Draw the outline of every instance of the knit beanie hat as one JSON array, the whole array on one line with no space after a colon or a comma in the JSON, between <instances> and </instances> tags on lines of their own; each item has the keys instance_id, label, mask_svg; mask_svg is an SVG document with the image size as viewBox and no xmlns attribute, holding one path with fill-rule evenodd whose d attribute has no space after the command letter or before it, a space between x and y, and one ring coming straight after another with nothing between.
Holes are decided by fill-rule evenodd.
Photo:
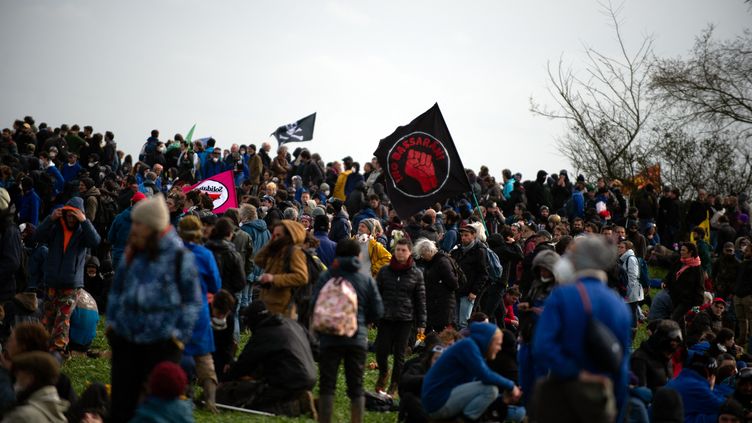
<instances>
[{"instance_id":1,"label":"knit beanie hat","mask_svg":"<svg viewBox=\"0 0 752 423\"><path fill-rule=\"evenodd\" d=\"M587 236L581 238L576 241L575 248L570 254L572 263L576 271L587 270L600 270L604 271L611 268L616 261L616 252L614 247L607 244L603 237Z\"/></svg>"},{"instance_id":2,"label":"knit beanie hat","mask_svg":"<svg viewBox=\"0 0 752 423\"><path fill-rule=\"evenodd\" d=\"M362 219L360 223L364 225L368 230L368 234L372 234L373 232L374 225L371 219Z\"/></svg>"},{"instance_id":3,"label":"knit beanie hat","mask_svg":"<svg viewBox=\"0 0 752 423\"><path fill-rule=\"evenodd\" d=\"M170 226L169 212L166 203L162 194L158 194L150 198L138 202L133 208L131 215L132 220L143 224L158 232L162 232Z\"/></svg>"},{"instance_id":4,"label":"knit beanie hat","mask_svg":"<svg viewBox=\"0 0 752 423\"><path fill-rule=\"evenodd\" d=\"M311 212L311 216L314 218L316 218L318 216L326 216L326 212L325 209L320 206L316 206Z\"/></svg>"},{"instance_id":5,"label":"knit beanie hat","mask_svg":"<svg viewBox=\"0 0 752 423\"><path fill-rule=\"evenodd\" d=\"M8 209L10 202L10 197L8 191L4 188L0 188L0 210L4 210Z\"/></svg>"},{"instance_id":6,"label":"knit beanie hat","mask_svg":"<svg viewBox=\"0 0 752 423\"><path fill-rule=\"evenodd\" d=\"M185 393L187 385L187 377L185 373L179 365L168 361L163 361L155 366L152 371L149 378L149 389L151 394L162 399L174 399L179 397Z\"/></svg>"}]
</instances>

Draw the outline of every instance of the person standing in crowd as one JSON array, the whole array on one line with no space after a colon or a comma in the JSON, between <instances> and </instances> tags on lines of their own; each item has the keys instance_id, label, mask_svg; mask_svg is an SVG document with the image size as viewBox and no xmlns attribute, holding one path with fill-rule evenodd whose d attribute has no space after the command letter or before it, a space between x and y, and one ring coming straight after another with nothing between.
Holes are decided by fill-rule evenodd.
<instances>
[{"instance_id":1,"label":"person standing in crowd","mask_svg":"<svg viewBox=\"0 0 752 423\"><path fill-rule=\"evenodd\" d=\"M576 240L568 259L579 276L575 283L561 286L553 290L547 300L534 334L533 358L550 377L536 387L533 399L533 407L538 422L573 422L577 421L600 422L613 421L627 401L628 366L629 362L627 355L623 355L617 372L612 374L607 373L596 365L587 342L588 318L597 320L609 330L616 339L622 351L628 351L631 345L631 312L620 297L606 286L607 276L604 270L611 268L616 260L616 250L600 237L583 237Z\"/></svg>"},{"instance_id":2,"label":"person standing in crowd","mask_svg":"<svg viewBox=\"0 0 752 423\"><path fill-rule=\"evenodd\" d=\"M351 406L351 423L362 423L365 410L365 401L363 387L363 379L368 346L367 325L377 323L382 316L384 310L381 296L374 280L360 271L360 262L361 248L356 240L346 239L337 244L335 264L321 275L313 291L311 304L315 305L320 292L330 279L340 277L350 282L357 296L357 332L351 337L320 334L319 391L319 423L331 423L334 410L334 395L336 390L338 370L342 361L344 362L347 391Z\"/></svg>"},{"instance_id":3,"label":"person standing in crowd","mask_svg":"<svg viewBox=\"0 0 752 423\"><path fill-rule=\"evenodd\" d=\"M132 222L131 215L133 207L140 201L147 198L142 192L137 192L131 196L131 205L122 212L117 215L110 226L109 232L107 237L109 242L112 247L111 252L113 266L116 270L119 265L127 243L129 238Z\"/></svg>"},{"instance_id":4,"label":"person standing in crowd","mask_svg":"<svg viewBox=\"0 0 752 423\"><path fill-rule=\"evenodd\" d=\"M49 250L45 266L45 283L48 289L48 300L45 304L44 322L52 336L52 348L65 356L69 340L70 318L76 300L77 290L83 287L85 263L88 252L98 246L101 240L92 223L85 217L83 200L77 196L68 201L64 207L57 209L40 224L34 236L34 240L48 245Z\"/></svg>"},{"instance_id":5,"label":"person standing in crowd","mask_svg":"<svg viewBox=\"0 0 752 423\"><path fill-rule=\"evenodd\" d=\"M305 229L300 223L284 219L273 228L271 241L259 251L255 258L256 265L265 270L259 277L258 281L260 288L259 299L263 301L270 312L274 314L281 314L294 319L297 315L295 303L291 289L303 286L308 283L308 272L305 254L301 248L305 238Z\"/></svg>"},{"instance_id":6,"label":"person standing in crowd","mask_svg":"<svg viewBox=\"0 0 752 423\"><path fill-rule=\"evenodd\" d=\"M683 243L680 248L680 259L667 274L663 282L670 293L674 308L672 314L671 319L677 322L684 331L685 326L684 316L692 307L699 306L703 304L704 282L705 282L701 265L701 261L698 255L697 247L691 243ZM746 333L742 327L742 334Z\"/></svg>"},{"instance_id":7,"label":"person standing in crowd","mask_svg":"<svg viewBox=\"0 0 752 423\"><path fill-rule=\"evenodd\" d=\"M622 267L626 273L627 277L626 296L625 301L631 310L632 316L632 326L635 330L640 316L638 310L639 304L644 298L644 294L642 286L640 283L640 266L633 250L633 243L630 241L622 241L617 244L618 261L618 265Z\"/></svg>"},{"instance_id":8,"label":"person standing in crowd","mask_svg":"<svg viewBox=\"0 0 752 423\"><path fill-rule=\"evenodd\" d=\"M476 238L476 231L473 226L468 225L460 228L461 243L460 247L452 251L451 255L466 277L467 283L463 286L459 286L457 291L458 303L458 328L464 328L467 326L467 322L472 312L477 296L481 294L488 281L488 273L486 255L480 243Z\"/></svg>"},{"instance_id":9,"label":"person standing in crowd","mask_svg":"<svg viewBox=\"0 0 752 423\"><path fill-rule=\"evenodd\" d=\"M643 342L632 356L630 368L637 378L637 386L645 386L654 392L665 385L674 376L671 367L671 359L682 343L682 334L679 326L676 322L669 320L661 320L655 325L655 329L648 339Z\"/></svg>"},{"instance_id":10,"label":"person standing in crowd","mask_svg":"<svg viewBox=\"0 0 752 423\"><path fill-rule=\"evenodd\" d=\"M331 266L336 254L336 243L330 239L328 235L329 229L329 218L325 215L319 215L314 218L313 228L314 235L319 242L319 245L316 250L317 255L327 268Z\"/></svg>"},{"instance_id":11,"label":"person standing in crowd","mask_svg":"<svg viewBox=\"0 0 752 423\"><path fill-rule=\"evenodd\" d=\"M378 334L376 340L376 357L379 368L379 375L375 388L377 392L384 392L389 374L389 367L388 356L393 353L393 366L390 385L385 393L392 396L396 392L401 374L413 322L415 322L419 336L424 335L426 324L426 306L425 287L422 273L414 264L412 256L412 243L406 239L400 239L395 243L394 252L389 265L382 267L376 278L377 285L384 304L384 314L378 325Z\"/></svg>"},{"instance_id":12,"label":"person standing in crowd","mask_svg":"<svg viewBox=\"0 0 752 423\"><path fill-rule=\"evenodd\" d=\"M66 164L62 168L60 171L63 177L65 182L68 183L78 179L78 175L82 168L78 162L76 154L72 152L68 154L68 160Z\"/></svg>"},{"instance_id":13,"label":"person standing in crowd","mask_svg":"<svg viewBox=\"0 0 752 423\"><path fill-rule=\"evenodd\" d=\"M163 361L179 362L184 346L191 338L194 326L202 306L200 284L193 253L185 249L181 240L169 223L169 212L162 196L157 195L140 202L133 207L131 235L109 296L106 334L112 350L111 372L112 388L111 413L113 422L126 422L133 416L142 387L153 367Z\"/></svg>"},{"instance_id":14,"label":"person standing in crowd","mask_svg":"<svg viewBox=\"0 0 752 423\"><path fill-rule=\"evenodd\" d=\"M35 191L34 186L33 179L29 177L24 177L21 181L21 189L23 194L20 200L19 209L19 223L30 223L36 227L39 223L39 215L41 211L41 200Z\"/></svg>"},{"instance_id":15,"label":"person standing in crowd","mask_svg":"<svg viewBox=\"0 0 752 423\"><path fill-rule=\"evenodd\" d=\"M456 304L455 293L458 287L458 274L455 273L451 257L443 252L439 252L435 243L424 239L419 239L414 246L414 256L418 258L416 263L423 271L425 289L427 322L426 323L426 332L440 332L450 325L454 325L456 320Z\"/></svg>"},{"instance_id":16,"label":"person standing in crowd","mask_svg":"<svg viewBox=\"0 0 752 423\"><path fill-rule=\"evenodd\" d=\"M340 242L341 240L349 238L352 228L352 226L347 213L343 208L344 205L341 199L333 198L328 201L331 208L328 213L332 214L331 227L329 234L329 238L336 243Z\"/></svg>"},{"instance_id":17,"label":"person standing in crowd","mask_svg":"<svg viewBox=\"0 0 752 423\"><path fill-rule=\"evenodd\" d=\"M17 290L17 284L16 275L21 265L22 251L23 246L19 227L15 224L10 207L10 196L8 192L5 188L0 188L0 277L3 281L0 284L0 304L11 301L15 295Z\"/></svg>"},{"instance_id":18,"label":"person standing in crowd","mask_svg":"<svg viewBox=\"0 0 752 423\"><path fill-rule=\"evenodd\" d=\"M215 349L209 306L207 299L207 294L216 294L222 287L222 282L216 260L212 252L205 247L201 245L203 229L199 218L191 215L183 218L180 222L178 232L185 245L185 248L193 253L200 282L202 306L195 324L190 342L185 347L184 355L193 357L198 385L203 388L203 399L208 410L214 413L218 412L215 404L216 392L218 381L212 355Z\"/></svg>"}]
</instances>

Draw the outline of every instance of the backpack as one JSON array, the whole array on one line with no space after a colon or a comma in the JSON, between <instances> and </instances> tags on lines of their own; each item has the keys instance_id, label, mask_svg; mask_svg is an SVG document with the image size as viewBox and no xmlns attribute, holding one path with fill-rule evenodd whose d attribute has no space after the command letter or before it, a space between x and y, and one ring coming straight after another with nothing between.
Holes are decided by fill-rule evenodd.
<instances>
[{"instance_id":1,"label":"backpack","mask_svg":"<svg viewBox=\"0 0 752 423\"><path fill-rule=\"evenodd\" d=\"M617 285L614 287L618 293L622 298L627 296L629 281L629 279L627 271L623 265L617 263L616 267L618 272Z\"/></svg>"},{"instance_id":2,"label":"backpack","mask_svg":"<svg viewBox=\"0 0 752 423\"><path fill-rule=\"evenodd\" d=\"M341 277L331 277L324 285L319 294L314 307L312 321L312 329L322 334L337 336L353 337L358 329L358 298L355 290L349 281Z\"/></svg>"},{"instance_id":3,"label":"backpack","mask_svg":"<svg viewBox=\"0 0 752 423\"><path fill-rule=\"evenodd\" d=\"M487 247L484 247L485 251L489 277L492 282L497 282L501 280L503 272L503 267L498 256L494 251Z\"/></svg>"},{"instance_id":4,"label":"backpack","mask_svg":"<svg viewBox=\"0 0 752 423\"><path fill-rule=\"evenodd\" d=\"M93 224L99 235L104 239L106 239L111 225L118 213L118 205L115 199L108 195L102 195L96 199L98 203L97 212L94 219Z\"/></svg>"},{"instance_id":5,"label":"backpack","mask_svg":"<svg viewBox=\"0 0 752 423\"><path fill-rule=\"evenodd\" d=\"M238 263L242 263L242 258L238 252L233 250L215 251L209 246L207 246L212 252L218 267L222 281L222 287L233 294L241 291L246 286L247 282L242 270L242 266L237 266Z\"/></svg>"},{"instance_id":6,"label":"backpack","mask_svg":"<svg viewBox=\"0 0 752 423\"><path fill-rule=\"evenodd\" d=\"M650 284L648 270L648 266L646 261L641 257L637 257L638 262L638 266L640 270L639 279L640 284L645 292L649 293Z\"/></svg>"},{"instance_id":7,"label":"backpack","mask_svg":"<svg viewBox=\"0 0 752 423\"><path fill-rule=\"evenodd\" d=\"M467 277L462 269L454 258L448 254L444 254L448 257L453 273L457 279L459 290L467 286L468 282Z\"/></svg>"}]
</instances>

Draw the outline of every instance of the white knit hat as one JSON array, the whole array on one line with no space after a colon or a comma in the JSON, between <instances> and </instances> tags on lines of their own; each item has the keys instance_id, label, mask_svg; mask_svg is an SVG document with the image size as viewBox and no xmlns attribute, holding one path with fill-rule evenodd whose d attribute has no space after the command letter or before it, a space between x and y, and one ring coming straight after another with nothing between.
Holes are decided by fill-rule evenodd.
<instances>
[{"instance_id":1,"label":"white knit hat","mask_svg":"<svg viewBox=\"0 0 752 423\"><path fill-rule=\"evenodd\" d=\"M166 202L162 194L158 194L150 198L138 202L133 208L131 215L132 220L143 224L153 229L158 232L164 231L170 224L170 220L169 211L167 207Z\"/></svg>"}]
</instances>

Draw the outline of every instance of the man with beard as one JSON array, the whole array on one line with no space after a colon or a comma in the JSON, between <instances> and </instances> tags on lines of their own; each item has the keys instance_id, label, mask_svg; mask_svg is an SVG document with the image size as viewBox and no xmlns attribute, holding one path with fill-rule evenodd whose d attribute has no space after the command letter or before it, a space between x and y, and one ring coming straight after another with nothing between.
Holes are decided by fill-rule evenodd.
<instances>
[{"instance_id":1,"label":"man with beard","mask_svg":"<svg viewBox=\"0 0 752 423\"><path fill-rule=\"evenodd\" d=\"M107 314L108 327L106 332L112 351L111 371L112 389L111 417L113 422L126 422L133 416L144 382L154 366L163 361L179 362L184 344L191 339L193 328L202 305L199 281L193 254L183 247L183 243L169 223L169 213L163 197L159 194L152 198L141 201L133 207L131 234L110 293Z\"/></svg>"},{"instance_id":2,"label":"man with beard","mask_svg":"<svg viewBox=\"0 0 752 423\"><path fill-rule=\"evenodd\" d=\"M45 316L43 321L52 335L52 348L61 354L65 354L69 341L70 319L79 289L83 287L85 263L88 250L96 248L101 240L92 223L85 217L83 200L77 196L67 202L66 206L57 209L43 221L37 230L34 240L48 245L49 251L45 266L45 282L48 289L48 299L45 303Z\"/></svg>"},{"instance_id":3,"label":"man with beard","mask_svg":"<svg viewBox=\"0 0 752 423\"><path fill-rule=\"evenodd\" d=\"M308 282L308 273L306 257L301 247L305 239L305 229L300 223L284 219L273 227L271 241L255 256L255 263L266 271L257 278L261 288L259 299L264 302L270 313L281 314L294 319L297 314L294 300L292 296L292 288L305 286Z\"/></svg>"}]
</instances>

